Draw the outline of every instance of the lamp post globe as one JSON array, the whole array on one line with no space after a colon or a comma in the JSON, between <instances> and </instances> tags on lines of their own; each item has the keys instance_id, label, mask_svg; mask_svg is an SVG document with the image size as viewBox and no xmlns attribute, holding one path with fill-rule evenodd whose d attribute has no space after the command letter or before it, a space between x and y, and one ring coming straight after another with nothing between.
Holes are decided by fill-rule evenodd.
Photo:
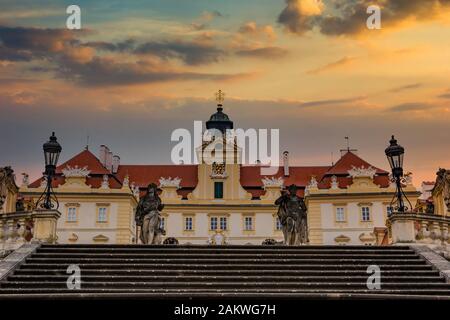
<instances>
[{"instance_id":1,"label":"lamp post globe","mask_svg":"<svg viewBox=\"0 0 450 320\"><path fill-rule=\"evenodd\" d=\"M52 134L47 142L43 144L44 157L45 161L45 167L44 178L46 182L45 190L44 191L38 200L36 206L40 205L41 208L45 209L50 210L55 208L54 201L56 204L56 210L59 206L58 201L53 191L52 184L53 177L56 172L56 167L62 148L58 142L54 132Z\"/></svg>"},{"instance_id":2,"label":"lamp post globe","mask_svg":"<svg viewBox=\"0 0 450 320\"><path fill-rule=\"evenodd\" d=\"M405 206L404 197L409 201L404 193L402 188L403 174L403 162L405 150L402 146L398 144L393 134L389 146L385 150L386 155L392 171L392 176L396 186L396 191L393 199L391 205L391 209L393 203L397 203L395 209L399 212L405 212L409 209Z\"/></svg>"},{"instance_id":3,"label":"lamp post globe","mask_svg":"<svg viewBox=\"0 0 450 320\"><path fill-rule=\"evenodd\" d=\"M403 176L403 161L405 150L402 146L397 143L397 141L394 136L392 136L389 147L385 149L385 153L387 157L394 177L400 176L399 177Z\"/></svg>"},{"instance_id":4,"label":"lamp post globe","mask_svg":"<svg viewBox=\"0 0 450 320\"><path fill-rule=\"evenodd\" d=\"M45 169L45 173L46 175L50 174L52 175L55 173L56 167L60 153L61 153L62 149L61 145L57 142L57 136L56 138L54 131L46 143L44 143L43 148L46 168Z\"/></svg>"}]
</instances>

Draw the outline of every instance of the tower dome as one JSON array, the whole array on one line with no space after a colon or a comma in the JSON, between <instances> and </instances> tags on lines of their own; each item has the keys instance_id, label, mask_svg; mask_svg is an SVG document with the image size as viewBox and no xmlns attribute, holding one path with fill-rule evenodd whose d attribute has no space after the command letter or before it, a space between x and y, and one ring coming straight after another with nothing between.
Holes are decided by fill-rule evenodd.
<instances>
[{"instance_id":1,"label":"tower dome","mask_svg":"<svg viewBox=\"0 0 450 320\"><path fill-rule=\"evenodd\" d=\"M233 122L232 122L227 114L223 113L223 109L224 93L220 90L216 94L216 99L218 102L217 108L217 112L211 115L210 119L206 123L206 128L209 129L215 129L219 130L223 133L225 133L227 129L233 129Z\"/></svg>"}]
</instances>

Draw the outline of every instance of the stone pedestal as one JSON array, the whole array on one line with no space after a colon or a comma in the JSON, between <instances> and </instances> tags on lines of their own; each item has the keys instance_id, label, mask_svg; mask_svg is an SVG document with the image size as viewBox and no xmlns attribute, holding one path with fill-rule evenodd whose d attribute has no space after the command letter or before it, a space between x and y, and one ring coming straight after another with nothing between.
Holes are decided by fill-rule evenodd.
<instances>
[{"instance_id":1,"label":"stone pedestal","mask_svg":"<svg viewBox=\"0 0 450 320\"><path fill-rule=\"evenodd\" d=\"M165 200L172 201L177 200L175 201L181 200L182 196L178 195L177 190L180 189L176 186L161 186L162 192L160 196L164 203Z\"/></svg>"},{"instance_id":2,"label":"stone pedestal","mask_svg":"<svg viewBox=\"0 0 450 320\"><path fill-rule=\"evenodd\" d=\"M392 240L394 244L399 243L411 243L415 242L415 236L414 221L402 220L399 220L392 222Z\"/></svg>"},{"instance_id":3,"label":"stone pedestal","mask_svg":"<svg viewBox=\"0 0 450 320\"><path fill-rule=\"evenodd\" d=\"M33 214L34 228L33 237L33 241L39 242L52 243L56 243L56 231L57 221L61 214L58 210L36 210Z\"/></svg>"}]
</instances>

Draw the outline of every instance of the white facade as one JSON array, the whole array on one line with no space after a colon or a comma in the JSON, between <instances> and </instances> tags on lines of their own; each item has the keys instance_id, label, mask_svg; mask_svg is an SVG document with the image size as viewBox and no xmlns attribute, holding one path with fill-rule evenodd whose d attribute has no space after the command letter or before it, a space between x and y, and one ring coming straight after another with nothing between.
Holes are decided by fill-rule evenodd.
<instances>
[{"instance_id":1,"label":"white facade","mask_svg":"<svg viewBox=\"0 0 450 320\"><path fill-rule=\"evenodd\" d=\"M373 231L375 227L385 227L385 223L387 216L388 205L384 202L378 201L374 201L369 203L352 202L337 204L328 203L320 205L323 236L323 244L333 245L334 244L347 244L351 245L372 244L376 241ZM338 210L344 211L344 219L342 220L340 215L338 215ZM363 210L370 213L367 221L367 215L363 216Z\"/></svg>"}]
</instances>

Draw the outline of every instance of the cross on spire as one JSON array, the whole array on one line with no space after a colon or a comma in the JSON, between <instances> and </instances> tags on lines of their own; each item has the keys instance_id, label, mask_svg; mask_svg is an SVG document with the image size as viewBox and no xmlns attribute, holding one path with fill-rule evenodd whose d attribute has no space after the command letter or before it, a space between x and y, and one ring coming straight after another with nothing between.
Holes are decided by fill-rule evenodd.
<instances>
[{"instance_id":1,"label":"cross on spire","mask_svg":"<svg viewBox=\"0 0 450 320\"><path fill-rule=\"evenodd\" d=\"M225 93L221 90L219 90L219 91L215 93L216 101L218 102L218 106L222 106L225 99Z\"/></svg>"},{"instance_id":2,"label":"cross on spire","mask_svg":"<svg viewBox=\"0 0 450 320\"><path fill-rule=\"evenodd\" d=\"M347 146L347 148L346 149L342 149L340 150L341 154L341 156L346 153L351 152L356 152L359 150L355 149L351 149L350 146L350 141L349 141L350 139L347 135L345 138Z\"/></svg>"}]
</instances>

